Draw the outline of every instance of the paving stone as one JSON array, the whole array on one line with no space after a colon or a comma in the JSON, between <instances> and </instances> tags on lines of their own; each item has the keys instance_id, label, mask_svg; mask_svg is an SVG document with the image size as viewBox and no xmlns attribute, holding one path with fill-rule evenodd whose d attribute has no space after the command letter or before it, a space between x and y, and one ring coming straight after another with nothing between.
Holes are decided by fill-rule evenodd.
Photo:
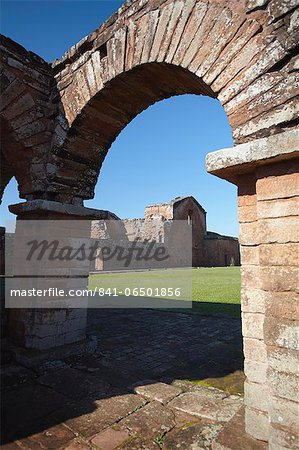
<instances>
[{"instance_id":1,"label":"paving stone","mask_svg":"<svg viewBox=\"0 0 299 450\"><path fill-rule=\"evenodd\" d=\"M57 449L63 447L69 443L75 437L74 433L64 426L60 424L53 426L49 425L42 432L34 434L27 438L21 441L31 449L29 450L50 449Z\"/></svg>"},{"instance_id":2,"label":"paving stone","mask_svg":"<svg viewBox=\"0 0 299 450\"><path fill-rule=\"evenodd\" d=\"M170 381L172 385L181 389L183 392L189 390L193 385L194 384L190 381L184 380L172 380L166 377L165 382L170 383ZM163 380L164 382L164 379Z\"/></svg>"},{"instance_id":3,"label":"paving stone","mask_svg":"<svg viewBox=\"0 0 299 450\"><path fill-rule=\"evenodd\" d=\"M70 368L63 368L63 369L48 373L38 378L38 383L52 388L56 391L61 393L73 399L79 399L84 398L95 392L104 396L109 390L110 386L106 383L91 375L83 373L77 370Z\"/></svg>"},{"instance_id":4,"label":"paving stone","mask_svg":"<svg viewBox=\"0 0 299 450\"><path fill-rule=\"evenodd\" d=\"M241 406L242 402L241 398L234 396L225 397L226 396L212 390L205 395L203 392L194 390L182 394L171 401L168 406L188 413L189 414L204 418L222 422L225 422L231 419Z\"/></svg>"},{"instance_id":5,"label":"paving stone","mask_svg":"<svg viewBox=\"0 0 299 450\"><path fill-rule=\"evenodd\" d=\"M90 442L99 450L113 450L118 447L130 438L130 436L128 432L124 430L120 430L109 428L96 435Z\"/></svg>"},{"instance_id":6,"label":"paving stone","mask_svg":"<svg viewBox=\"0 0 299 450\"><path fill-rule=\"evenodd\" d=\"M166 430L177 427L191 426L211 420L182 408L176 409L168 403L166 409L162 402L171 402L182 395L182 392L191 393L197 392L197 398L210 396L209 401L224 399L228 394L199 385L198 379L206 379L207 383L229 390L235 383L233 374L234 364L232 357L236 358L238 368L242 366L242 349L240 333L240 321L235 319L173 313L169 315L162 311L143 311L138 312L93 310L89 312L90 333L94 326L101 330L98 347L93 355L68 356L65 360L50 361L34 368L33 374L37 373L39 383L36 388L38 393L41 389L46 391L45 402L29 421L27 439L33 439L34 445L38 445L36 439L45 439L44 432L58 423L64 422L74 432L89 439L120 421L123 431L130 431L129 427L122 427L125 420L133 424L131 433L145 430L145 437L132 436L123 446L128 449L158 448L158 444ZM20 438L24 443L24 436L12 420L6 424L13 431L12 436ZM29 400L21 407L19 398L16 407L21 411L15 417L21 417L27 428L27 417L23 420ZM87 448L88 442L71 441L62 446L73 448ZM154 371L167 366L167 377L156 376ZM230 354L218 355L222 348L230 348ZM44 415L49 415L51 421L45 424ZM48 397L54 406L48 409ZM146 405L147 400L152 400L153 406ZM59 396L63 397L60 402L54 402ZM36 387L34 377L31 384ZM18 373L18 367L11 372ZM118 335L114 334L118 326ZM223 385L216 384L220 380ZM157 437L157 442L152 441Z\"/></svg>"},{"instance_id":7,"label":"paving stone","mask_svg":"<svg viewBox=\"0 0 299 450\"><path fill-rule=\"evenodd\" d=\"M119 395L104 399L94 400L92 397L83 401L69 404L64 408L56 412L55 416L59 421L63 422L74 431L85 437L90 437L101 432L106 428L130 414L145 404L146 402L143 398L135 394L127 394L123 395Z\"/></svg>"},{"instance_id":8,"label":"paving stone","mask_svg":"<svg viewBox=\"0 0 299 450\"><path fill-rule=\"evenodd\" d=\"M62 448L65 450L90 450L91 447L86 443L82 440L78 438L76 438L64 447Z\"/></svg>"},{"instance_id":9,"label":"paving stone","mask_svg":"<svg viewBox=\"0 0 299 450\"><path fill-rule=\"evenodd\" d=\"M30 384L25 386L12 389L3 393L1 400L3 418L1 422L1 436L3 443L7 442L14 439L19 439L24 437L41 431L41 423L44 417L50 414L57 409L61 408L67 401L66 397L47 388L42 386Z\"/></svg>"},{"instance_id":10,"label":"paving stone","mask_svg":"<svg viewBox=\"0 0 299 450\"><path fill-rule=\"evenodd\" d=\"M212 442L223 427L223 425L219 424L195 424L197 425L187 426L177 431L172 432L167 435L163 441L163 446L167 449L173 449L177 448L181 450L204 450L212 448Z\"/></svg>"},{"instance_id":11,"label":"paving stone","mask_svg":"<svg viewBox=\"0 0 299 450\"><path fill-rule=\"evenodd\" d=\"M196 392L198 398L203 397L201 398L209 399L213 401L218 401L222 400L227 397L229 397L227 393L219 389L204 386L197 384L193 384L193 386L189 389L188 393Z\"/></svg>"},{"instance_id":12,"label":"paving stone","mask_svg":"<svg viewBox=\"0 0 299 450\"><path fill-rule=\"evenodd\" d=\"M159 382L144 382L146 383L136 386L134 389L135 392L151 400L155 400L160 402L164 404L171 400L173 398L180 394L182 391L180 388L163 383Z\"/></svg>"},{"instance_id":13,"label":"paving stone","mask_svg":"<svg viewBox=\"0 0 299 450\"><path fill-rule=\"evenodd\" d=\"M1 387L6 389L14 386L21 385L31 382L36 378L36 374L32 371L24 367L13 364L1 367L1 381L0 383Z\"/></svg>"},{"instance_id":14,"label":"paving stone","mask_svg":"<svg viewBox=\"0 0 299 450\"><path fill-rule=\"evenodd\" d=\"M212 445L212 449L215 450L264 450L268 449L268 443L256 440L248 435L245 431L244 410L243 406L234 416L223 428L217 436L214 441Z\"/></svg>"},{"instance_id":15,"label":"paving stone","mask_svg":"<svg viewBox=\"0 0 299 450\"><path fill-rule=\"evenodd\" d=\"M123 429L128 429L131 433L136 434L145 438L151 438L165 433L175 426L174 415L170 410L165 407L160 403L156 401L152 401L154 402L149 403L134 413L125 418L119 422L119 426Z\"/></svg>"},{"instance_id":16,"label":"paving stone","mask_svg":"<svg viewBox=\"0 0 299 450\"><path fill-rule=\"evenodd\" d=\"M119 449L124 450L159 450L160 446L152 440L150 439L145 439L141 437L137 436L133 436L130 440L126 441L124 444L119 447Z\"/></svg>"},{"instance_id":17,"label":"paving stone","mask_svg":"<svg viewBox=\"0 0 299 450\"><path fill-rule=\"evenodd\" d=\"M194 425L199 422L206 422L206 420L179 410L173 409L174 416L176 425L176 428L182 428L182 427Z\"/></svg>"},{"instance_id":18,"label":"paving stone","mask_svg":"<svg viewBox=\"0 0 299 450\"><path fill-rule=\"evenodd\" d=\"M21 442L17 441L3 445L1 445L1 449L4 450L17 450L24 449Z\"/></svg>"}]
</instances>

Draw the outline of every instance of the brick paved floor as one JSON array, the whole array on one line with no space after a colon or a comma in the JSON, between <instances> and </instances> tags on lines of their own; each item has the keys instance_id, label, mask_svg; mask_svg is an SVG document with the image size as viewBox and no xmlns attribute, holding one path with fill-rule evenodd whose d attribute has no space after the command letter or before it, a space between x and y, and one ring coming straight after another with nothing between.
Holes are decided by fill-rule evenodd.
<instances>
[{"instance_id":1,"label":"brick paved floor","mask_svg":"<svg viewBox=\"0 0 299 450\"><path fill-rule=\"evenodd\" d=\"M176 449L178 444L180 449L200 448L211 448L211 442L242 405L242 397L237 393L242 393L243 375L242 371L243 363L240 319L150 310L99 310L89 311L89 333L98 339L95 353L69 357L62 360L43 363L30 369L11 363L2 367L2 399L3 413L2 448L8 450L21 449L66 449L70 450L99 449Z\"/></svg>"}]
</instances>

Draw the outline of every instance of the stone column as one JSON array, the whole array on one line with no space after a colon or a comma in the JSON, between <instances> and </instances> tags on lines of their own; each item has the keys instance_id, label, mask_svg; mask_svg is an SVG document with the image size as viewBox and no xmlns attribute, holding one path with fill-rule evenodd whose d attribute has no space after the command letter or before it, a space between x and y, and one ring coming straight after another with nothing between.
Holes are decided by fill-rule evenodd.
<instances>
[{"instance_id":1,"label":"stone column","mask_svg":"<svg viewBox=\"0 0 299 450\"><path fill-rule=\"evenodd\" d=\"M256 438L264 441L268 441L268 397L267 374L267 352L264 337L265 303L265 293L262 289L261 282L262 277L259 256L259 223L257 209L256 178L255 173L249 173L242 176L239 181L238 192L238 213L240 228L241 278L241 301L244 359L244 369L246 376L244 388L246 409L245 420L246 431Z\"/></svg>"},{"instance_id":2,"label":"stone column","mask_svg":"<svg viewBox=\"0 0 299 450\"><path fill-rule=\"evenodd\" d=\"M263 291L265 312L264 329L264 341L266 346L268 365L267 372L268 396L268 409L270 426L269 431L269 448L273 450L279 448L295 448L299 441L298 419L299 401L298 387L299 379L298 351L299 347L299 299L298 295L299 229L298 213L299 209L299 178L298 173L299 161L292 160L259 167L256 172L257 176L256 190L257 194L257 213L259 224L259 242L260 286Z\"/></svg>"},{"instance_id":3,"label":"stone column","mask_svg":"<svg viewBox=\"0 0 299 450\"><path fill-rule=\"evenodd\" d=\"M80 303L80 299L76 299L76 307L72 308L46 309L41 308L31 309L26 308L22 309L10 309L10 324L9 328L11 338L15 344L24 348L40 350L44 350L81 341L85 339L86 335L87 315L86 303ZM17 215L17 228L21 226L23 221L46 221L41 223L44 228L46 225L59 227L59 221L71 220L69 229L70 239L75 235L74 231L79 220L87 219L107 219L110 213L72 205L66 205L56 202L41 200L28 201L28 202L10 206L9 210ZM71 288L86 288L88 284L89 265L86 262L79 266L80 278L70 278ZM63 265L61 268L61 274L69 270L69 266L65 271ZM38 226L37 222L32 222L33 226Z\"/></svg>"},{"instance_id":4,"label":"stone column","mask_svg":"<svg viewBox=\"0 0 299 450\"><path fill-rule=\"evenodd\" d=\"M298 167L299 155L297 130L293 130L240 145L230 149L221 150L207 155L207 171L238 185L238 207L240 227L241 261L242 265L241 276L242 288L241 292L242 324L245 362L245 420L246 432L257 439L269 442L269 449L286 448L293 448L298 437L296 427L298 423L298 367L295 352L298 347L298 279L298 206L299 186Z\"/></svg>"}]
</instances>

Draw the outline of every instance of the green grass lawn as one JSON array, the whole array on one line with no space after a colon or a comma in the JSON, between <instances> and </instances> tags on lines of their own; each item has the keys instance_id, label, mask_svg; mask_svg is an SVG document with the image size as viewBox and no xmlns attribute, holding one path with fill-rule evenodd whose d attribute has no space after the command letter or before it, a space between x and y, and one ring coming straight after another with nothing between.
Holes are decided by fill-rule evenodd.
<instances>
[{"instance_id":1,"label":"green grass lawn","mask_svg":"<svg viewBox=\"0 0 299 450\"><path fill-rule=\"evenodd\" d=\"M120 291L128 287L134 288L149 285L147 280L150 278L150 286L154 286L159 288L164 286L167 279L167 286L174 286L180 280L185 280L189 277L191 283L192 276L192 297L193 305L191 311L186 309L185 312L198 312L204 314L221 314L240 317L240 267L222 267L220 268L195 268L191 271L187 269L174 269L158 270L147 272L110 273L94 274L90 274L89 287L91 290L100 285L106 288L114 286Z\"/></svg>"},{"instance_id":2,"label":"green grass lawn","mask_svg":"<svg viewBox=\"0 0 299 450\"><path fill-rule=\"evenodd\" d=\"M192 284L192 292L193 308L194 312L199 312L207 314L223 314L236 317L240 317L240 291L241 287L240 274L240 267L222 267L218 268L205 268L193 269Z\"/></svg>"}]
</instances>

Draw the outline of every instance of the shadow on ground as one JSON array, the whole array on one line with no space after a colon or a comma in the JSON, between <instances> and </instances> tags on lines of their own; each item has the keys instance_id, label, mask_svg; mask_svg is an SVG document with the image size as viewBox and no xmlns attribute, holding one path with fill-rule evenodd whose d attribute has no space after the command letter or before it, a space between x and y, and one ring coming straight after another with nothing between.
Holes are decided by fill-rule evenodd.
<instances>
[{"instance_id":1,"label":"shadow on ground","mask_svg":"<svg viewBox=\"0 0 299 450\"><path fill-rule=\"evenodd\" d=\"M94 353L70 357L63 360L48 362L30 369L10 363L2 367L2 443L7 450L22 448L37 449L48 448L75 449L102 448L90 443L90 438L113 425L115 437L118 427L121 433L129 433L130 443L120 448L163 448L162 442L167 432L181 427L185 423L194 423L200 420L210 420L214 423L219 412L214 416L198 412L195 405L195 413L192 407L173 405L173 398L191 392L190 403L194 395L202 395L206 386L213 386L226 391L219 400L234 398L230 394L243 394L243 361L241 323L239 318L229 316L238 315L239 305L221 305L222 309L229 308L228 315L208 315L185 311L134 310L106 309L89 310L88 332L97 338L97 347ZM137 384L147 386L158 385L164 393L144 395L134 388ZM144 439L151 439L151 444L143 447ZM140 417L145 409L145 425ZM212 306L201 305L210 313ZM142 441L135 443L136 436ZM156 425L149 424L152 419ZM215 311L219 314L217 306Z\"/></svg>"}]
</instances>

